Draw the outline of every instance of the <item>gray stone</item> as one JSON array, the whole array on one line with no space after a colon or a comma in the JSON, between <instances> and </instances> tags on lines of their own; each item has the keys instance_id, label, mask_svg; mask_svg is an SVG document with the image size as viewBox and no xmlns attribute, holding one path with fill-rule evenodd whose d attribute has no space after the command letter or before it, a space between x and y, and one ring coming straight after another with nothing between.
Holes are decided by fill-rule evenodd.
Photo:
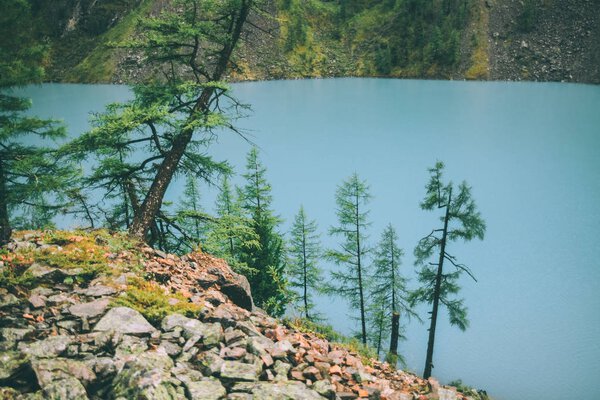
<instances>
[{"instance_id":1,"label":"gray stone","mask_svg":"<svg viewBox=\"0 0 600 400\"><path fill-rule=\"evenodd\" d=\"M247 364L235 361L224 361L221 370L221 377L227 379L245 381L254 381L258 380L258 376L259 374L255 365L253 364Z\"/></svg>"},{"instance_id":2,"label":"gray stone","mask_svg":"<svg viewBox=\"0 0 600 400\"><path fill-rule=\"evenodd\" d=\"M56 358L52 359L40 359L32 361L32 368L36 375L40 387L45 390L45 388L54 382L60 380L73 378L82 383L89 384L96 380L96 375L86 363L75 360L63 358Z\"/></svg>"},{"instance_id":3,"label":"gray stone","mask_svg":"<svg viewBox=\"0 0 600 400\"><path fill-rule=\"evenodd\" d=\"M210 376L219 374L223 365L224 360L212 351L208 351L198 355L196 360L204 374Z\"/></svg>"},{"instance_id":4,"label":"gray stone","mask_svg":"<svg viewBox=\"0 0 600 400\"><path fill-rule=\"evenodd\" d=\"M125 334L148 335L156 331L154 327L137 311L127 307L117 307L109 310L95 326L93 331L104 331L113 330L117 332Z\"/></svg>"},{"instance_id":5,"label":"gray stone","mask_svg":"<svg viewBox=\"0 0 600 400\"><path fill-rule=\"evenodd\" d=\"M327 398L330 399L335 399L335 386L328 381L324 380L321 380L316 382L312 385L312 389L314 390L322 396Z\"/></svg>"},{"instance_id":6,"label":"gray stone","mask_svg":"<svg viewBox=\"0 0 600 400\"><path fill-rule=\"evenodd\" d=\"M28 300L32 307L34 308L38 308L45 307L46 303L46 299L45 296L42 296L34 294L30 296Z\"/></svg>"},{"instance_id":7,"label":"gray stone","mask_svg":"<svg viewBox=\"0 0 600 400\"><path fill-rule=\"evenodd\" d=\"M52 336L40 341L30 343L20 342L17 349L31 357L40 358L56 357L65 352L68 346L73 343L73 339L70 336L62 335Z\"/></svg>"},{"instance_id":8,"label":"gray stone","mask_svg":"<svg viewBox=\"0 0 600 400\"><path fill-rule=\"evenodd\" d=\"M103 285L96 285L83 289L81 288L76 290L75 292L82 295L90 297L98 297L109 296L117 293L116 289L112 287Z\"/></svg>"},{"instance_id":9,"label":"gray stone","mask_svg":"<svg viewBox=\"0 0 600 400\"><path fill-rule=\"evenodd\" d=\"M50 267L50 266L34 262L25 272L24 274L29 274L35 278L40 280L47 281L53 281L58 280L62 277L62 273L56 268Z\"/></svg>"},{"instance_id":10,"label":"gray stone","mask_svg":"<svg viewBox=\"0 0 600 400\"><path fill-rule=\"evenodd\" d=\"M19 302L18 298L12 294L8 294L3 296L0 296L0 309L18 304Z\"/></svg>"},{"instance_id":11,"label":"gray stone","mask_svg":"<svg viewBox=\"0 0 600 400\"><path fill-rule=\"evenodd\" d=\"M19 352L9 351L0 353L0 380L4 380L9 378L18 371L28 362L28 358Z\"/></svg>"},{"instance_id":12,"label":"gray stone","mask_svg":"<svg viewBox=\"0 0 600 400\"><path fill-rule=\"evenodd\" d=\"M168 355L172 356L176 356L182 351L181 347L174 343L170 341L166 340L162 340L160 343L159 347L162 347Z\"/></svg>"},{"instance_id":13,"label":"gray stone","mask_svg":"<svg viewBox=\"0 0 600 400\"><path fill-rule=\"evenodd\" d=\"M0 341L11 342L18 342L23 340L30 334L35 330L30 327L25 328L0 328Z\"/></svg>"},{"instance_id":14,"label":"gray stone","mask_svg":"<svg viewBox=\"0 0 600 400\"><path fill-rule=\"evenodd\" d=\"M82 303L73 305L69 307L69 312L72 314L81 318L85 318L87 319L96 317L104 313L110 302L110 299L106 298L107 299L101 299L86 303Z\"/></svg>"},{"instance_id":15,"label":"gray stone","mask_svg":"<svg viewBox=\"0 0 600 400\"><path fill-rule=\"evenodd\" d=\"M292 366L290 364L277 360L274 365L273 369L276 374L275 380L279 381L287 381L289 372Z\"/></svg>"},{"instance_id":16,"label":"gray stone","mask_svg":"<svg viewBox=\"0 0 600 400\"><path fill-rule=\"evenodd\" d=\"M163 319L161 323L161 329L165 332L170 332L180 328L182 329L183 337L188 340L192 339L201 338L203 345L209 348L218 345L221 341L223 337L223 329L219 323L203 323L199 320L188 318L179 314L170 314Z\"/></svg>"},{"instance_id":17,"label":"gray stone","mask_svg":"<svg viewBox=\"0 0 600 400\"><path fill-rule=\"evenodd\" d=\"M83 385L75 378L64 379L55 381L43 388L45 398L55 400L53 399L68 400L85 400L89 399L86 391Z\"/></svg>"},{"instance_id":18,"label":"gray stone","mask_svg":"<svg viewBox=\"0 0 600 400\"><path fill-rule=\"evenodd\" d=\"M235 392L229 394L226 399L231 400L252 400L252 395L247 393Z\"/></svg>"},{"instance_id":19,"label":"gray stone","mask_svg":"<svg viewBox=\"0 0 600 400\"><path fill-rule=\"evenodd\" d=\"M205 378L199 381L189 380L182 380L192 400L217 400L223 398L227 393L225 388L220 382L220 381L214 378Z\"/></svg>"},{"instance_id":20,"label":"gray stone","mask_svg":"<svg viewBox=\"0 0 600 400\"><path fill-rule=\"evenodd\" d=\"M294 400L298 399L309 400L323 400L324 398L315 391L309 388L301 382L290 381L288 382L270 383L266 382L258 382L252 392L254 400Z\"/></svg>"}]
</instances>

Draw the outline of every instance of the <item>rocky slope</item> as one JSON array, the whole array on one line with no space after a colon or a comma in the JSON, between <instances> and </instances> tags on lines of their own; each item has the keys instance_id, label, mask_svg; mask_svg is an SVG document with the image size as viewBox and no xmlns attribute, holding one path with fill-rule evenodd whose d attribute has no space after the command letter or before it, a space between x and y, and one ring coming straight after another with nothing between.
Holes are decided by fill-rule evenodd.
<instances>
[{"instance_id":1,"label":"rocky slope","mask_svg":"<svg viewBox=\"0 0 600 400\"><path fill-rule=\"evenodd\" d=\"M427 381L374 360L363 358L346 346L329 342L315 333L291 328L254 307L246 278L230 270L224 262L205 254L195 253L181 257L165 254L140 244L133 244L123 237L99 231L91 233L51 232L20 233L0 254L0 399L349 399L360 398L397 400L428 399L452 400L486 398L474 391L461 394L456 388L440 386L433 378Z\"/></svg>"},{"instance_id":2,"label":"rocky slope","mask_svg":"<svg viewBox=\"0 0 600 400\"><path fill-rule=\"evenodd\" d=\"M470 21L461 35L460 60L454 71L439 76L432 72L423 72L422 76L414 73L393 71L390 76L407 77L432 77L457 79L553 81L600 83L600 0L473 0ZM335 22L335 3L304 1L295 16L281 10L276 0L270 0L261 4L264 12L252 14L243 36L234 70L229 80L247 80L342 76L363 76L373 74L361 66L364 60L359 59L360 48L341 35L344 29ZM36 14L35 24L40 27L40 35L51 43L52 54L48 68L48 76L51 81L129 83L139 81L147 76L144 66L135 55L107 48L105 44L111 41L119 41L132 35L135 17L156 11L166 0L141 0L130 2L115 0L58 0L50 6L43 2L33 1ZM311 41L291 50L285 48L285 40L290 18L296 18L307 22Z\"/></svg>"}]
</instances>

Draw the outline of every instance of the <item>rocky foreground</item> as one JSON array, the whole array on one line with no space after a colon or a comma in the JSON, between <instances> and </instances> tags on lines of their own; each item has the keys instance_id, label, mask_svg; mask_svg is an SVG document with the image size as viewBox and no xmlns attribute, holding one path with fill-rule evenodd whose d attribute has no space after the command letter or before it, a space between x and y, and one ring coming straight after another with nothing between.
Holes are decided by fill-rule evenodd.
<instances>
[{"instance_id":1,"label":"rocky foreground","mask_svg":"<svg viewBox=\"0 0 600 400\"><path fill-rule=\"evenodd\" d=\"M433 379L424 380L373 359L365 359L342 344L331 343L316 333L293 329L254 307L247 280L234 272L221 260L201 253L194 253L181 257L166 254L141 244L133 244L123 237L100 231L91 233L55 232L19 233L0 255L0 399L326 399L350 399L361 398L394 400L429 399L451 400L487 398L477 392L441 386Z\"/></svg>"}]
</instances>

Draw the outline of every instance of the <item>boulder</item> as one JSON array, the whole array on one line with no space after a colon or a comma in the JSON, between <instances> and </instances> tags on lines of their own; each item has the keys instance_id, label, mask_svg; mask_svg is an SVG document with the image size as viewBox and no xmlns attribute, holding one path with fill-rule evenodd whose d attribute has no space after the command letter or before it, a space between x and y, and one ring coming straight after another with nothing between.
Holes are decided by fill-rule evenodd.
<instances>
[{"instance_id":1,"label":"boulder","mask_svg":"<svg viewBox=\"0 0 600 400\"><path fill-rule=\"evenodd\" d=\"M290 381L286 382L280 382L276 383L260 382L256 384L252 392L253 398L255 400L294 400L298 399L309 400L323 400L324 398L318 393L300 382L295 382Z\"/></svg>"},{"instance_id":2,"label":"boulder","mask_svg":"<svg viewBox=\"0 0 600 400\"><path fill-rule=\"evenodd\" d=\"M28 360L22 353L13 351L8 351L0 353L0 381L3 380L8 379L19 371L27 364Z\"/></svg>"},{"instance_id":3,"label":"boulder","mask_svg":"<svg viewBox=\"0 0 600 400\"><path fill-rule=\"evenodd\" d=\"M238 381L257 381L259 376L259 372L254 364L248 364L236 361L224 361L221 369L220 374L221 378L233 380Z\"/></svg>"},{"instance_id":4,"label":"boulder","mask_svg":"<svg viewBox=\"0 0 600 400\"><path fill-rule=\"evenodd\" d=\"M110 299L106 298L85 303L81 303L70 306L68 310L72 314L78 317L87 319L96 317L103 314L110 303Z\"/></svg>"},{"instance_id":5,"label":"boulder","mask_svg":"<svg viewBox=\"0 0 600 400\"><path fill-rule=\"evenodd\" d=\"M106 331L113 330L122 334L145 335L149 335L157 330L137 311L127 307L116 307L109 310L100 320L93 329L95 331Z\"/></svg>"},{"instance_id":6,"label":"boulder","mask_svg":"<svg viewBox=\"0 0 600 400\"><path fill-rule=\"evenodd\" d=\"M198 381L191 380L182 380L189 394L189 398L193 400L217 400L223 398L227 393L225 388L220 381L214 378L204 378Z\"/></svg>"},{"instance_id":7,"label":"boulder","mask_svg":"<svg viewBox=\"0 0 600 400\"><path fill-rule=\"evenodd\" d=\"M33 358L49 358L58 356L65 352L70 344L74 342L72 337L64 335L59 335L57 336L52 336L40 341L30 343L20 342L18 348L21 352Z\"/></svg>"}]
</instances>

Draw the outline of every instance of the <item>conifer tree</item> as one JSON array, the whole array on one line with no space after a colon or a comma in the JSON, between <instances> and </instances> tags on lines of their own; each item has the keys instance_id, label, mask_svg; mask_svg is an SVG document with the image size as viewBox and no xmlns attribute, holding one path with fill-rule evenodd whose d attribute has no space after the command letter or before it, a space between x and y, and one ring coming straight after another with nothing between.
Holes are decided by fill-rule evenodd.
<instances>
[{"instance_id":1,"label":"conifer tree","mask_svg":"<svg viewBox=\"0 0 600 400\"><path fill-rule=\"evenodd\" d=\"M231 126L229 116L236 115L240 105L229 95L227 86L219 81L224 78L248 14L253 4L253 0L173 0L155 15L141 19L135 38L119 45L141 53L147 66L156 72L157 78L134 88L134 99L125 103L110 105L97 120L95 128L75 141L70 150L94 157L99 162L101 170L96 179L122 184L137 176L149 185L140 199L129 229L129 233L146 241L148 232L157 223L165 194L175 174L191 174L208 179L224 170L224 165L213 160L208 154L208 148L216 136L214 130ZM117 153L126 149L126 157L120 160ZM161 217L163 223L169 223L167 218ZM118 182L113 181L118 171ZM111 170L101 171L111 165Z\"/></svg>"},{"instance_id":2,"label":"conifer tree","mask_svg":"<svg viewBox=\"0 0 600 400\"><path fill-rule=\"evenodd\" d=\"M229 182L229 178L226 174L222 180L221 189L217 197L215 205L216 218L210 226L204 246L205 251L219 257L225 259L234 271L238 272L250 277L257 271L249 267L243 260L244 254L249 252L258 250L260 247L258 236L253 227L252 220L243 215L242 204L241 206L239 196L236 196Z\"/></svg>"},{"instance_id":3,"label":"conifer tree","mask_svg":"<svg viewBox=\"0 0 600 400\"><path fill-rule=\"evenodd\" d=\"M370 224L368 217L369 212L366 208L371 198L366 181L361 181L356 173L338 187L336 193L337 214L339 225L329 229L330 235L341 237L340 250L328 250L327 257L343 269L332 272L332 278L327 291L348 299L353 309L358 309L360 314L361 330L360 336L363 344L367 344L367 305L366 298L369 287L369 271L366 258L371 250L366 244L367 237L366 230Z\"/></svg>"},{"instance_id":4,"label":"conifer tree","mask_svg":"<svg viewBox=\"0 0 600 400\"><path fill-rule=\"evenodd\" d=\"M198 178L192 175L186 175L183 197L179 201L177 212L177 219L180 225L185 231L193 243L187 243L193 247L205 241L207 230L207 221L209 217L203 210L201 203L201 197Z\"/></svg>"},{"instance_id":5,"label":"conifer tree","mask_svg":"<svg viewBox=\"0 0 600 400\"><path fill-rule=\"evenodd\" d=\"M322 272L319 268L318 263L322 252L320 244L316 221L308 219L302 206L301 206L291 230L290 249L289 248L290 258L288 272L290 286L298 290L298 297L300 305L300 311L304 313L305 318L312 320L317 316L313 313L314 305L312 298L314 293L321 290L322 279Z\"/></svg>"},{"instance_id":6,"label":"conifer tree","mask_svg":"<svg viewBox=\"0 0 600 400\"><path fill-rule=\"evenodd\" d=\"M51 215L66 205L68 200L64 194L64 189L69 186L76 177L76 170L62 161L58 161L55 151L49 147L32 144L65 137L65 129L58 121L39 118L25 114L31 106L31 100L13 95L13 88L27 84L41 82L43 75L42 63L46 52L45 48L36 43L31 31L29 3L24 1L4 2L0 16L0 245L7 243L12 233L11 219L23 212L37 217L28 222L47 224L51 222Z\"/></svg>"},{"instance_id":7,"label":"conifer tree","mask_svg":"<svg viewBox=\"0 0 600 400\"><path fill-rule=\"evenodd\" d=\"M273 316L281 316L285 312L285 308L290 299L284 274L285 263L284 244L283 237L276 231L282 219L275 215L271 207L272 200L271 187L265 177L266 169L259 160L257 148L252 148L247 157L247 170L243 176L246 181L243 191L243 206L252 222L252 226L258 238L259 245L257 248L245 249L242 258L246 265L257 272L249 278L255 302Z\"/></svg>"},{"instance_id":8,"label":"conifer tree","mask_svg":"<svg viewBox=\"0 0 600 400\"><path fill-rule=\"evenodd\" d=\"M431 233L420 240L414 251L415 259L415 265L420 267L417 278L422 285L411 294L411 301L430 304L432 308L427 351L423 377L430 378L433 366L433 354L438 313L440 303L447 308L451 324L464 331L468 327L467 310L462 299L458 299L454 297L460 290L458 280L463 272L467 273L470 277L476 281L475 277L467 266L458 262L456 258L448 252L448 245L457 240L469 241L476 238L482 240L485 234L486 226L477 209L471 194L471 188L464 182L457 187L450 182L446 184L441 180L444 167L443 162L437 162L434 167L429 169L430 179L426 187L426 195L420 206L425 211L442 210L440 218L441 226L433 229ZM450 272L444 270L445 261L453 267ZM429 261L435 256L437 262Z\"/></svg>"},{"instance_id":9,"label":"conifer tree","mask_svg":"<svg viewBox=\"0 0 600 400\"><path fill-rule=\"evenodd\" d=\"M400 274L401 259L404 253L397 243L398 238L395 230L390 223L384 230L374 253L374 266L373 285L370 293L376 308L375 328L378 333L377 348L381 347L381 335L389 336L389 352L392 359L398 356L397 349L398 341L402 336L399 325L401 314L408 318L417 317L409 303L409 293L407 289L407 279Z\"/></svg>"}]
</instances>

